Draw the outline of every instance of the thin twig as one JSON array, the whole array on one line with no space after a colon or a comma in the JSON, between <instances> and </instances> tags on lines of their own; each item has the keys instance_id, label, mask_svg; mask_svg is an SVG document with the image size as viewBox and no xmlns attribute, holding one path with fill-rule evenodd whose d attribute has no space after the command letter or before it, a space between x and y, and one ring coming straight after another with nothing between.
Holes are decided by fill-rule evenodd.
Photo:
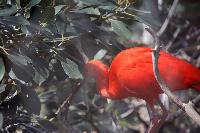
<instances>
[{"instance_id":1,"label":"thin twig","mask_svg":"<svg viewBox=\"0 0 200 133\"><path fill-rule=\"evenodd\" d=\"M174 1L171 7L167 17L164 22L161 28L160 29L157 33L158 36L161 36L163 34L167 27L174 13L176 8L179 1L180 0L174 0Z\"/></svg>"},{"instance_id":2,"label":"thin twig","mask_svg":"<svg viewBox=\"0 0 200 133\"><path fill-rule=\"evenodd\" d=\"M184 27L177 27L174 33L173 32L173 37L167 44L165 49L167 50L165 51L169 51L169 50L176 39L181 39L178 37L179 35L183 30L188 28L189 24L189 23L187 20L184 25L182 26Z\"/></svg>"},{"instance_id":3,"label":"thin twig","mask_svg":"<svg viewBox=\"0 0 200 133\"><path fill-rule=\"evenodd\" d=\"M113 9L111 13L107 13L100 18L101 21L103 21L107 20L112 17L119 13L124 13L125 11L130 5L129 4L127 5L126 6L122 8L120 5L117 7Z\"/></svg>"},{"instance_id":4,"label":"thin twig","mask_svg":"<svg viewBox=\"0 0 200 133\"><path fill-rule=\"evenodd\" d=\"M166 46L166 51L170 51L169 50L174 42L181 31L180 27L179 29L178 27L174 33L173 32L173 36L172 40L170 40Z\"/></svg>"},{"instance_id":5,"label":"thin twig","mask_svg":"<svg viewBox=\"0 0 200 133\"><path fill-rule=\"evenodd\" d=\"M68 118L66 117L64 118L61 117L63 113L68 114L69 109L69 105L70 106L72 101L79 90L81 85L80 81L79 83L75 84L75 86L74 86L72 91L74 91L69 95L71 96L69 96L65 99L61 105L57 110L55 114L60 120L62 118L62 120L66 120ZM50 121L53 121L55 118L56 117L52 118L51 117Z\"/></svg>"},{"instance_id":6,"label":"thin twig","mask_svg":"<svg viewBox=\"0 0 200 133\"><path fill-rule=\"evenodd\" d=\"M197 30L190 34L186 36L186 40L188 40L196 36L200 35L200 29Z\"/></svg>"},{"instance_id":7,"label":"thin twig","mask_svg":"<svg viewBox=\"0 0 200 133\"><path fill-rule=\"evenodd\" d=\"M154 40L154 45L155 43L154 49L152 51L152 55L153 69L154 75L160 87L165 94L167 94L168 97L180 108L185 112L187 112L185 113L189 115L188 116L194 120L199 126L200 124L200 117L198 113L197 113L193 107L192 101L191 103L190 101L186 104L181 101L170 91L169 87L165 84L160 75L158 68L158 63L159 53L161 45L161 44L156 34L150 27L146 27L145 29L151 34Z\"/></svg>"},{"instance_id":8,"label":"thin twig","mask_svg":"<svg viewBox=\"0 0 200 133\"><path fill-rule=\"evenodd\" d=\"M70 40L78 37L77 35L75 36L71 36L59 38L51 39L43 39L44 42L55 42L53 43L59 42L63 42L63 43Z\"/></svg>"}]
</instances>

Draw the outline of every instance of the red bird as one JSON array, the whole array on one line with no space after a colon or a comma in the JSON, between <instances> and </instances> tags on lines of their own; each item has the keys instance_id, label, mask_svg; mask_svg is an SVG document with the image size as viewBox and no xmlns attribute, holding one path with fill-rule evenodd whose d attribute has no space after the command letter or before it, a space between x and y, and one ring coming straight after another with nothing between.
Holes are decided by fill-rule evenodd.
<instances>
[{"instance_id":1,"label":"red bird","mask_svg":"<svg viewBox=\"0 0 200 133\"><path fill-rule=\"evenodd\" d=\"M121 99L129 97L135 97L143 99L151 105L157 100L158 96L162 91L159 86L154 76L153 70L152 59L152 48L136 47L134 48L126 49L118 54L114 59L111 65L109 70L107 66L98 60L92 60L88 62L85 66L84 73L85 77L92 77L96 79L96 87L101 96L106 98L113 99ZM187 89L191 87L195 89L200 91L200 70L190 64L167 53L163 51L160 51L159 61L158 62L158 66L161 77L169 88L173 91Z\"/></svg>"},{"instance_id":2,"label":"red bird","mask_svg":"<svg viewBox=\"0 0 200 133\"><path fill-rule=\"evenodd\" d=\"M152 59L152 48L137 47L135 48L131 48L123 51L118 54L114 59L111 65L109 70L107 66L98 60L92 60L88 62L85 66L84 73L85 77L92 77L96 79L96 87L101 96L111 99L118 99L118 100L129 97L134 97L143 99L152 107L158 99L158 95L162 92L154 76L153 70ZM173 91L181 90L190 88L190 87L200 91L200 70L190 64L167 53L163 51L160 51L159 61L158 62L158 66L161 77L169 88Z\"/></svg>"}]
</instances>

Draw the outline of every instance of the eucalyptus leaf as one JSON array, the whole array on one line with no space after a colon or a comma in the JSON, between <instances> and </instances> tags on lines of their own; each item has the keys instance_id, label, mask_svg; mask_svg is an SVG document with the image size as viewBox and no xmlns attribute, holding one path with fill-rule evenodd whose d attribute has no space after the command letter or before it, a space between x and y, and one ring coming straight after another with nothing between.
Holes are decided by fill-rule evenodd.
<instances>
[{"instance_id":1,"label":"eucalyptus leaf","mask_svg":"<svg viewBox=\"0 0 200 133\"><path fill-rule=\"evenodd\" d=\"M0 92L1 94L4 90L5 91L6 84L0 84Z\"/></svg>"},{"instance_id":2,"label":"eucalyptus leaf","mask_svg":"<svg viewBox=\"0 0 200 133\"><path fill-rule=\"evenodd\" d=\"M0 57L0 82L3 78L5 73L5 65L2 57Z\"/></svg>"},{"instance_id":3,"label":"eucalyptus leaf","mask_svg":"<svg viewBox=\"0 0 200 133\"><path fill-rule=\"evenodd\" d=\"M85 4L90 5L102 5L100 6L105 5L109 6L114 4L110 1L106 0L76 0L77 2L81 2L80 1Z\"/></svg>"},{"instance_id":4,"label":"eucalyptus leaf","mask_svg":"<svg viewBox=\"0 0 200 133\"><path fill-rule=\"evenodd\" d=\"M32 114L40 115L38 114L40 114L41 106L40 100L34 88L30 87L31 86L27 87L26 85L20 84L21 89L20 98L19 102L20 102L23 107L23 108L27 110L27 113Z\"/></svg>"},{"instance_id":5,"label":"eucalyptus leaf","mask_svg":"<svg viewBox=\"0 0 200 133\"><path fill-rule=\"evenodd\" d=\"M11 79L15 79L19 81L23 84L25 84L25 82L17 77L13 71L12 68L8 74Z\"/></svg>"},{"instance_id":6,"label":"eucalyptus leaf","mask_svg":"<svg viewBox=\"0 0 200 133\"><path fill-rule=\"evenodd\" d=\"M14 25L30 25L29 21L22 16L6 16L1 18L0 19L2 19L4 21L8 22Z\"/></svg>"},{"instance_id":7,"label":"eucalyptus leaf","mask_svg":"<svg viewBox=\"0 0 200 133\"><path fill-rule=\"evenodd\" d=\"M31 0L27 6L27 8L30 8L40 3L42 1L40 0Z\"/></svg>"},{"instance_id":8,"label":"eucalyptus leaf","mask_svg":"<svg viewBox=\"0 0 200 133\"><path fill-rule=\"evenodd\" d=\"M67 27L67 24L65 22L61 21L56 21L56 25L58 33L60 34L64 34Z\"/></svg>"},{"instance_id":9,"label":"eucalyptus leaf","mask_svg":"<svg viewBox=\"0 0 200 133\"><path fill-rule=\"evenodd\" d=\"M101 4L101 1L99 0L79 0L85 4L96 5L97 4Z\"/></svg>"},{"instance_id":10,"label":"eucalyptus leaf","mask_svg":"<svg viewBox=\"0 0 200 133\"><path fill-rule=\"evenodd\" d=\"M67 5L59 5L54 7L55 9L55 15L56 15L60 12L62 8L66 6Z\"/></svg>"},{"instance_id":11,"label":"eucalyptus leaf","mask_svg":"<svg viewBox=\"0 0 200 133\"><path fill-rule=\"evenodd\" d=\"M17 65L13 64L12 68L13 66L13 71L17 77L18 78L21 80L25 81L27 83L33 82L32 81L35 74L35 72L33 68L30 64L26 66L22 65Z\"/></svg>"},{"instance_id":12,"label":"eucalyptus leaf","mask_svg":"<svg viewBox=\"0 0 200 133\"><path fill-rule=\"evenodd\" d=\"M0 16L9 16L15 13L16 11L17 13L17 9L16 5L13 5L9 8L5 8L0 10Z\"/></svg>"},{"instance_id":13,"label":"eucalyptus leaf","mask_svg":"<svg viewBox=\"0 0 200 133\"><path fill-rule=\"evenodd\" d=\"M11 53L7 56L8 58L11 62L12 68L12 73L10 70L9 75L10 77L19 81L22 83L26 82L30 82L33 78L35 74L34 75L34 70L31 64L32 62L32 61L29 57L21 55L15 53ZM25 82L21 82L21 80L23 81Z\"/></svg>"},{"instance_id":14,"label":"eucalyptus leaf","mask_svg":"<svg viewBox=\"0 0 200 133\"><path fill-rule=\"evenodd\" d=\"M16 4L18 8L22 7L20 5L20 0L16 0Z\"/></svg>"},{"instance_id":15,"label":"eucalyptus leaf","mask_svg":"<svg viewBox=\"0 0 200 133\"><path fill-rule=\"evenodd\" d=\"M113 5L108 5L110 6L106 5L104 6L99 6L99 8L107 10L111 10L115 8L117 6Z\"/></svg>"},{"instance_id":16,"label":"eucalyptus leaf","mask_svg":"<svg viewBox=\"0 0 200 133\"><path fill-rule=\"evenodd\" d=\"M102 49L100 50L95 54L94 59L100 60L106 55L107 51L108 50Z\"/></svg>"},{"instance_id":17,"label":"eucalyptus leaf","mask_svg":"<svg viewBox=\"0 0 200 133\"><path fill-rule=\"evenodd\" d=\"M21 25L21 29L23 33L29 36L31 36L32 35L28 29L27 26L23 25L22 27Z\"/></svg>"},{"instance_id":18,"label":"eucalyptus leaf","mask_svg":"<svg viewBox=\"0 0 200 133\"><path fill-rule=\"evenodd\" d=\"M110 20L111 24L112 27L114 32L119 36L124 38L125 39L130 40L132 36L132 32L131 34L130 30L128 30L128 29L124 23L118 20L114 20L112 19Z\"/></svg>"},{"instance_id":19,"label":"eucalyptus leaf","mask_svg":"<svg viewBox=\"0 0 200 133\"><path fill-rule=\"evenodd\" d=\"M99 12L98 8L86 8L84 9L76 11L80 13L84 13L91 14L100 15L100 10Z\"/></svg>"},{"instance_id":20,"label":"eucalyptus leaf","mask_svg":"<svg viewBox=\"0 0 200 133\"><path fill-rule=\"evenodd\" d=\"M8 57L14 64L21 65L27 65L27 64L32 62L30 58L26 56L15 54L9 54Z\"/></svg>"},{"instance_id":21,"label":"eucalyptus leaf","mask_svg":"<svg viewBox=\"0 0 200 133\"><path fill-rule=\"evenodd\" d=\"M48 78L49 75L49 71L47 69L44 69L44 70L40 70L43 71L43 73L40 72L36 70L35 70L35 75L33 79L40 86L44 81L46 81L47 78ZM44 74L45 73L45 74Z\"/></svg>"},{"instance_id":22,"label":"eucalyptus leaf","mask_svg":"<svg viewBox=\"0 0 200 133\"><path fill-rule=\"evenodd\" d=\"M61 62L62 68L63 66L64 71L69 77L70 78L74 79L78 79L82 78L82 74L80 72L78 68L78 65L71 60L67 58L66 57L66 62L62 61Z\"/></svg>"},{"instance_id":23,"label":"eucalyptus leaf","mask_svg":"<svg viewBox=\"0 0 200 133\"><path fill-rule=\"evenodd\" d=\"M72 24L73 24L76 29L80 29L84 31L90 32L98 29L97 25L93 23L89 17L84 13L81 13L77 15L70 13L68 13L68 18L72 20L71 23Z\"/></svg>"}]
</instances>

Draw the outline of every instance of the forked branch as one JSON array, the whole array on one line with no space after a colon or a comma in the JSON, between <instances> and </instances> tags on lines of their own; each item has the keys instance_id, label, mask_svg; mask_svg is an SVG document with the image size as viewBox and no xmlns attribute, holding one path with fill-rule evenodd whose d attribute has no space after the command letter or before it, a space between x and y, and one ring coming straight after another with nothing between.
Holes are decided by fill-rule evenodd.
<instances>
[{"instance_id":1,"label":"forked branch","mask_svg":"<svg viewBox=\"0 0 200 133\"><path fill-rule=\"evenodd\" d=\"M193 105L191 101L190 100L187 104L185 103L184 103L180 100L171 92L169 87L165 84L160 75L158 68L159 50L160 52L161 45L160 41L156 34L150 27L146 27L145 29L151 34L154 40L154 45L155 43L154 49L152 51L152 55L153 69L154 75L160 87L165 94L167 94L168 97L180 108L192 119L200 126L200 116L195 110L193 107Z\"/></svg>"}]
</instances>

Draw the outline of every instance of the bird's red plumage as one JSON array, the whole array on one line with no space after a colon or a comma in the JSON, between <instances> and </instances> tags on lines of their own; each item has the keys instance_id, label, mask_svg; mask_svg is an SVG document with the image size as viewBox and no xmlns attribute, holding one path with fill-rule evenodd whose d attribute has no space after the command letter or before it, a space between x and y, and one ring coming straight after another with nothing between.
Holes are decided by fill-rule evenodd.
<instances>
[{"instance_id":1,"label":"bird's red plumage","mask_svg":"<svg viewBox=\"0 0 200 133\"><path fill-rule=\"evenodd\" d=\"M158 96L162 92L155 78L153 73L152 62L152 50L149 48L139 47L131 48L123 51L118 54L113 60L109 70L107 70L105 65L101 61L93 60L87 63L85 69L92 75L96 78L97 82L97 87L101 95L113 99L120 99L128 97L135 97L145 99L149 104L153 104L153 102ZM186 89L191 87L196 89L200 91L200 70L190 64L167 53L161 50L158 63L158 67L162 78L170 89L172 89L172 91Z\"/></svg>"}]
</instances>

